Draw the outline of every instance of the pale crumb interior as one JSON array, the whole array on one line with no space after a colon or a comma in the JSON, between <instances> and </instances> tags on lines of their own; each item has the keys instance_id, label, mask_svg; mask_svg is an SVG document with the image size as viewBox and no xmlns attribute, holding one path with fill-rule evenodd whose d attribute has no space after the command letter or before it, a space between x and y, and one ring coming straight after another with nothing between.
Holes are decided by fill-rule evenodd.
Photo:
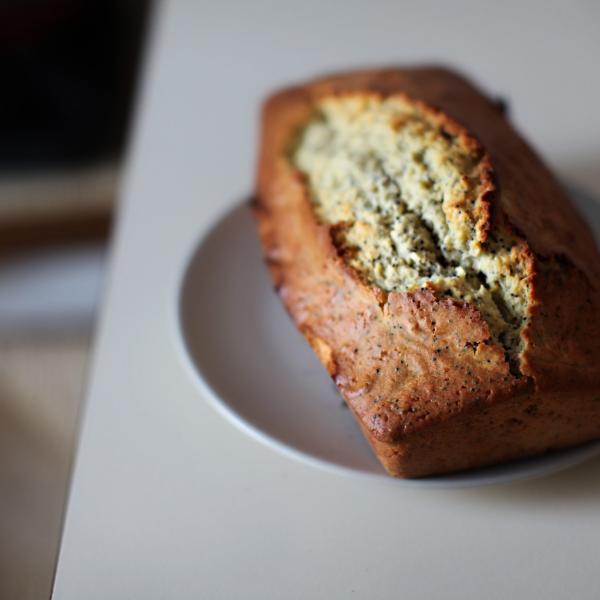
<instances>
[{"instance_id":1,"label":"pale crumb interior","mask_svg":"<svg viewBox=\"0 0 600 600\"><path fill-rule=\"evenodd\" d=\"M336 225L336 242L350 264L367 281L386 291L409 291L425 287L476 306L488 324L494 340L504 346L511 368L518 371L518 357L522 347L520 332L527 312L527 283L522 241L505 227L494 225L486 242L482 242L482 228L485 217L481 212L480 188L481 154L443 130L411 102L401 97L382 98L351 95L321 100L315 116L304 129L294 145L291 160L307 176L317 216L321 222Z\"/></svg>"}]
</instances>

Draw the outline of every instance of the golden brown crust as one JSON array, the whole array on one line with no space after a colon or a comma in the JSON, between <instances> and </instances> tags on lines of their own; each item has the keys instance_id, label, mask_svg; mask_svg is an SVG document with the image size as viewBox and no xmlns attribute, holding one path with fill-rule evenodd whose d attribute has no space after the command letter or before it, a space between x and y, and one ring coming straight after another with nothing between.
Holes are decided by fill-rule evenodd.
<instances>
[{"instance_id":1,"label":"golden brown crust","mask_svg":"<svg viewBox=\"0 0 600 600\"><path fill-rule=\"evenodd\" d=\"M600 436L600 303L599 292L600 260L593 238L548 170L513 130L496 107L460 76L445 70L428 68L367 71L331 77L276 94L265 104L256 196L256 213L267 262L284 305L333 378L386 469L393 475L418 476L461 469L536 453ZM502 348L490 342L489 328L475 307L447 298L439 298L429 290L387 294L364 283L335 250L332 227L317 222L304 178L288 161L288 149L295 135L313 114L315 104L321 97L348 92L403 96L416 103L460 143L481 155L478 231L483 242L494 219L503 219L528 241L524 251L530 282L529 320L523 331L524 346L520 377L511 374Z\"/></svg>"}]
</instances>

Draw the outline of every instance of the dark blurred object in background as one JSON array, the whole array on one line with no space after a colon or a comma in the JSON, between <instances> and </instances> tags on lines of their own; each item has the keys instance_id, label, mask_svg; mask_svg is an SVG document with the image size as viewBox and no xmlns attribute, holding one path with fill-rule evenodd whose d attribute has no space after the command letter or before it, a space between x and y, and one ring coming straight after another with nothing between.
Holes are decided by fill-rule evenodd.
<instances>
[{"instance_id":1,"label":"dark blurred object in background","mask_svg":"<svg viewBox=\"0 0 600 600\"><path fill-rule=\"evenodd\" d=\"M67 165L80 165L119 153L123 145L143 33L149 3L141 0L4 0L0 6L0 70L2 74L2 93L0 97L0 170Z\"/></svg>"},{"instance_id":2,"label":"dark blurred object in background","mask_svg":"<svg viewBox=\"0 0 600 600\"><path fill-rule=\"evenodd\" d=\"M4 0L0 5L0 67L3 85L0 97L0 262L9 255L36 247L108 238L120 170L120 165L131 111L151 2L144 0Z\"/></svg>"}]
</instances>

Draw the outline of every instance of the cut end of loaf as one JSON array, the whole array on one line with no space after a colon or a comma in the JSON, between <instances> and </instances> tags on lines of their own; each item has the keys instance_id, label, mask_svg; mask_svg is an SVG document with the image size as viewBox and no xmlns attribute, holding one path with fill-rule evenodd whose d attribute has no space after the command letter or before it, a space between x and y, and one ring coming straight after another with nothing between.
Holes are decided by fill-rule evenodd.
<instances>
[{"instance_id":1,"label":"cut end of loaf","mask_svg":"<svg viewBox=\"0 0 600 600\"><path fill-rule=\"evenodd\" d=\"M526 244L508 225L499 213L492 222L489 198L494 191L490 159L477 142L448 117L402 95L386 96L355 93L320 99L315 114L296 139L291 152L292 163L306 175L317 219L331 226L338 251L366 282L388 292L409 292L424 288L475 306L487 323L493 340L503 346L512 371L518 375L522 348L521 331L527 318L529 291Z\"/></svg>"}]
</instances>

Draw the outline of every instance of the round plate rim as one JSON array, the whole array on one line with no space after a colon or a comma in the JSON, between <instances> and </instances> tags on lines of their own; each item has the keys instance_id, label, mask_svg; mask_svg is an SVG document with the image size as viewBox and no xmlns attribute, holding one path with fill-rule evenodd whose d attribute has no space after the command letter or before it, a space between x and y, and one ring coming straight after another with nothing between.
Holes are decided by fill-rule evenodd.
<instances>
[{"instance_id":1,"label":"round plate rim","mask_svg":"<svg viewBox=\"0 0 600 600\"><path fill-rule=\"evenodd\" d=\"M591 458L600 454L600 440L589 442L582 445L563 449L547 454L451 474L420 478L400 478L390 476L384 472L378 473L361 470L335 463L298 449L247 421L224 400L209 383L201 367L194 362L185 329L184 303L186 283L195 258L208 236L227 216L240 207L241 202L234 202L217 212L205 225L188 250L177 274L171 313L174 344L189 376L196 388L214 410L240 431L256 441L293 460L333 474L370 481L386 482L404 487L457 489L486 486L541 478L580 464ZM569 185L569 195L575 195L586 201L596 202L591 196Z\"/></svg>"}]
</instances>

